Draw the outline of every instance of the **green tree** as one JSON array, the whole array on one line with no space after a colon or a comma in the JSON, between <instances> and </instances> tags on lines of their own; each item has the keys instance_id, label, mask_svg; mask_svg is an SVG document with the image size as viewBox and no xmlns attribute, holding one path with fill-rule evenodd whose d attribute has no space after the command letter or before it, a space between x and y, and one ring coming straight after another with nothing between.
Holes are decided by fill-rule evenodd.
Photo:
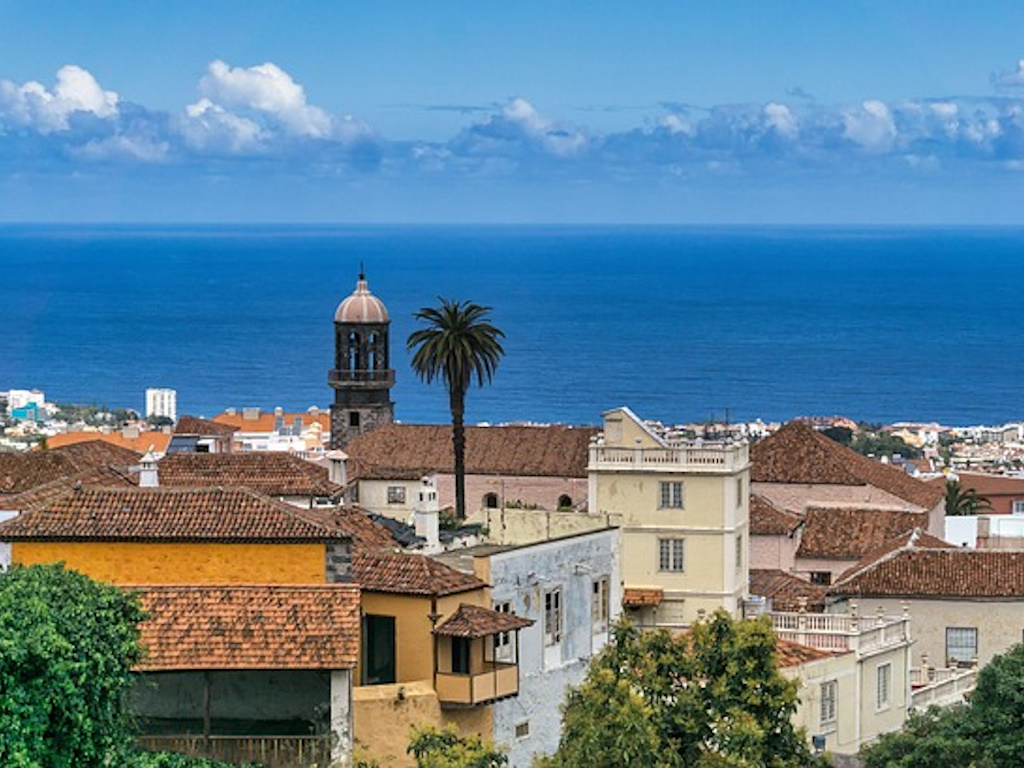
<instances>
[{"instance_id":1,"label":"green tree","mask_svg":"<svg viewBox=\"0 0 1024 768\"><path fill-rule=\"evenodd\" d=\"M937 766L953 765L971 768L1020 768L1024 754L1024 646L1017 644L1005 654L998 655L979 673L977 685L967 704L940 710L933 708L924 713L911 716L901 731L885 735L862 752L865 768L933 768Z\"/></svg>"},{"instance_id":2,"label":"green tree","mask_svg":"<svg viewBox=\"0 0 1024 768\"><path fill-rule=\"evenodd\" d=\"M664 768L760 767L779 768L816 765L803 734L792 726L792 717L797 705L797 683L783 678L777 669L775 633L767 617L752 621L736 621L720 610L709 621L697 623L688 635L678 636L665 631L641 632L626 621L615 626L612 641L594 660L583 683L569 693L564 709L563 730L557 754L542 763L547 768L638 766Z\"/></svg>"},{"instance_id":3,"label":"green tree","mask_svg":"<svg viewBox=\"0 0 1024 768\"><path fill-rule=\"evenodd\" d=\"M99 584L78 573L56 566L16 567L0 576L0 765L10 768L83 768L128 765L133 738L131 724L123 703L132 683L131 668L140 658L138 623L144 616L135 598L112 586Z\"/></svg>"},{"instance_id":4,"label":"green tree","mask_svg":"<svg viewBox=\"0 0 1024 768\"><path fill-rule=\"evenodd\" d=\"M415 350L411 362L414 372L428 383L440 378L448 389L452 426L456 488L456 511L459 519L465 519L465 433L464 422L465 396L474 377L480 387L491 381L504 351L501 341L505 334L487 319L492 309L469 302L460 302L440 298L441 305L437 308L424 307L415 314L415 319L427 325L409 335L406 349Z\"/></svg>"},{"instance_id":5,"label":"green tree","mask_svg":"<svg viewBox=\"0 0 1024 768\"><path fill-rule=\"evenodd\" d=\"M964 488L959 481L947 478L946 483L945 506L945 515L955 516L975 515L981 512L991 510L990 500L986 497L977 493L974 488Z\"/></svg>"},{"instance_id":6,"label":"green tree","mask_svg":"<svg viewBox=\"0 0 1024 768\"><path fill-rule=\"evenodd\" d=\"M507 765L508 759L506 755L481 739L479 735L460 736L451 725L440 731L432 727L415 729L407 751L414 756L417 768L500 768Z\"/></svg>"}]
</instances>

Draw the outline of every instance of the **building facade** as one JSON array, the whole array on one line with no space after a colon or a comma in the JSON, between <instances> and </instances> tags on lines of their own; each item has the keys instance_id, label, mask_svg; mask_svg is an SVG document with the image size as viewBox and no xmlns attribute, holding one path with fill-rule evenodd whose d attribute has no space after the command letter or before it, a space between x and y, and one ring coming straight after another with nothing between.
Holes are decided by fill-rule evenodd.
<instances>
[{"instance_id":1,"label":"building facade","mask_svg":"<svg viewBox=\"0 0 1024 768\"><path fill-rule=\"evenodd\" d=\"M176 390L167 388L147 388L145 392L145 418L164 417L173 421L177 421Z\"/></svg>"}]
</instances>

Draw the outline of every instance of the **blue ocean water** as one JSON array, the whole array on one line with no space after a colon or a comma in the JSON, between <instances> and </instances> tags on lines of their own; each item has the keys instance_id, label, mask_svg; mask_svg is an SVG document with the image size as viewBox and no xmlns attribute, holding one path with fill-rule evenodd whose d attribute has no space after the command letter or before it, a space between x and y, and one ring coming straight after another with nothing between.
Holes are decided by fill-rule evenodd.
<instances>
[{"instance_id":1,"label":"blue ocean water","mask_svg":"<svg viewBox=\"0 0 1024 768\"><path fill-rule=\"evenodd\" d=\"M397 418L409 422L446 422L447 402L442 388L415 380L403 342L414 327L413 312L441 296L487 304L506 335L506 355L493 386L469 393L467 417L473 421L549 421L595 424L604 409L626 404L643 417L679 422L729 414L732 420L837 413L871 421L934 420L952 424L991 423L1024 418L1024 229L508 227L257 227L29 226L0 226L0 388L42 388L50 400L142 408L146 386L177 388L180 412L212 416L227 407L253 405L299 410L331 402L325 374L332 361L332 317L364 263L371 289L390 307Z\"/></svg>"}]
</instances>

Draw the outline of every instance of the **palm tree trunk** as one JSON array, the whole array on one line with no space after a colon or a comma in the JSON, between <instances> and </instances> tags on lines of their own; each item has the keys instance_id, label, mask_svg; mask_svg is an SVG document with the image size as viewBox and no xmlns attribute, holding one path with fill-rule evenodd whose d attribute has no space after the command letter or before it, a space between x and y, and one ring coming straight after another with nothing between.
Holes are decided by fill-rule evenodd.
<instances>
[{"instance_id":1,"label":"palm tree trunk","mask_svg":"<svg viewBox=\"0 0 1024 768\"><path fill-rule=\"evenodd\" d=\"M452 386L450 393L450 407L452 419L452 433L454 456L456 507L457 520L461 521L466 519L465 490L465 438L464 415L464 401L465 389L458 386Z\"/></svg>"}]
</instances>

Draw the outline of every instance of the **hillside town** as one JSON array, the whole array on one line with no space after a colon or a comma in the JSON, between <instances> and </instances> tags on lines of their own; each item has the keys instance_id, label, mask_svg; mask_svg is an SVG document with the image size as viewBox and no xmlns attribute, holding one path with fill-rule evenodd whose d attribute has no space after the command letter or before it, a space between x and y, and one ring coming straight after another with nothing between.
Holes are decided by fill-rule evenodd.
<instances>
[{"instance_id":1,"label":"hillside town","mask_svg":"<svg viewBox=\"0 0 1024 768\"><path fill-rule=\"evenodd\" d=\"M72 407L48 402L42 390L7 390L0 455L0 568L54 563L138 593L147 617L141 626L145 651L132 699L145 747L276 766L351 765L355 755L387 765L413 766L406 749L413 726L450 726L502 746L513 768L526 768L558 748L566 693L580 682L622 618L642 629L687 633L722 610L737 620L767 617L775 629L777 666L800 690L793 719L814 751L842 764L919 711L962 703L976 685L979 668L1021 641L1024 622L1024 423L962 427L914 423L867 425L839 416L798 418L783 424L718 420L671 426L612 402L591 427L527 423L464 427L465 462L453 454L451 424L400 424L390 394L399 373L390 364L389 312L362 275L333 315L335 358L325 362L330 407L294 412L234 406L208 418L178 413L176 391L147 389L142 410ZM950 509L951 489L973 493L966 506Z\"/></svg>"}]
</instances>

